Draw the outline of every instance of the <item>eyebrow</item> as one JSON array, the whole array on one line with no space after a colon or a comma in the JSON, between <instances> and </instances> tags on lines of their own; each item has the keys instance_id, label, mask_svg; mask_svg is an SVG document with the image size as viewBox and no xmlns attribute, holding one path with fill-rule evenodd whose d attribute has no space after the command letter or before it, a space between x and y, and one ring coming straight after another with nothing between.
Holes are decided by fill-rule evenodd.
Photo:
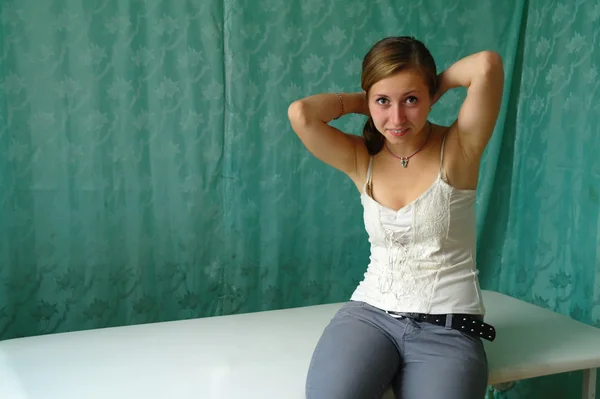
<instances>
[{"instance_id":1,"label":"eyebrow","mask_svg":"<svg viewBox=\"0 0 600 399\"><path fill-rule=\"evenodd\" d=\"M412 89L412 90L405 92L401 97L409 95L409 94L418 92L418 89ZM376 93L376 94L373 95L376 97L389 97L388 95Z\"/></svg>"}]
</instances>

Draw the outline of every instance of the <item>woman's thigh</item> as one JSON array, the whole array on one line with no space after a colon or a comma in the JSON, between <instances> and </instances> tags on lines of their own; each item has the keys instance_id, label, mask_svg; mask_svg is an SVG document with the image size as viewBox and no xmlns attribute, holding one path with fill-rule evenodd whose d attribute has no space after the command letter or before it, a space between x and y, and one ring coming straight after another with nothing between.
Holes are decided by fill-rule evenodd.
<instances>
[{"instance_id":1,"label":"woman's thigh","mask_svg":"<svg viewBox=\"0 0 600 399\"><path fill-rule=\"evenodd\" d=\"M389 337L374 323L369 320L370 312L364 308L364 302L350 302L341 308L324 331L315 349L309 369L306 384L306 397L310 399L380 399L398 370L400 359L397 348Z\"/></svg>"},{"instance_id":2,"label":"woman's thigh","mask_svg":"<svg viewBox=\"0 0 600 399\"><path fill-rule=\"evenodd\" d=\"M398 399L426 399L430 398L463 399L484 399L486 391L488 376L488 368L487 359L482 341L478 338L468 336L456 330L450 330L439 326L423 323L419 323L421 327L416 330L413 336L405 337L403 352L403 362L400 371L394 381L394 390Z\"/></svg>"}]
</instances>

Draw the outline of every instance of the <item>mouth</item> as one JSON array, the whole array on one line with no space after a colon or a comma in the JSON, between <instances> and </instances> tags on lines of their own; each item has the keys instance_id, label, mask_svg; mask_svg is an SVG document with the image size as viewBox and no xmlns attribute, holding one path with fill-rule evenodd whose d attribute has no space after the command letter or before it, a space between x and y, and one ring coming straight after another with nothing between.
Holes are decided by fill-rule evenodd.
<instances>
[{"instance_id":1,"label":"mouth","mask_svg":"<svg viewBox=\"0 0 600 399\"><path fill-rule=\"evenodd\" d=\"M410 129L411 128L406 128L404 129L387 129L387 130L392 136L397 137L401 137L405 135Z\"/></svg>"}]
</instances>

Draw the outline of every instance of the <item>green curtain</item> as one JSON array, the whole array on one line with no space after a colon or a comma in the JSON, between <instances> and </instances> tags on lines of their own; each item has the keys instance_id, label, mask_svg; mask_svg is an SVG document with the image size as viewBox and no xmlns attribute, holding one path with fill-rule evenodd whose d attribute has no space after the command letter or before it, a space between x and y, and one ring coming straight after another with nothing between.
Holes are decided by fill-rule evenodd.
<instances>
[{"instance_id":1,"label":"green curtain","mask_svg":"<svg viewBox=\"0 0 600 399\"><path fill-rule=\"evenodd\" d=\"M358 192L347 177L316 160L305 150L287 123L287 107L292 100L322 91L359 91L361 58L374 42L387 35L415 35L431 49L441 71L465 55L488 48L504 57L506 86L502 112L483 162L478 197L478 260L483 288L497 290L559 312L586 323L600 326L600 216L600 161L597 155L600 94L598 75L600 5L594 0L572 2L467 0L456 1L262 0L3 0L0 13L0 339L86 329L283 308L346 300L363 275L369 257ZM505 397L575 397L580 388L580 372L520 382ZM451 123L466 93L455 89L434 106L433 122ZM364 117L348 116L334 122L340 129L360 135Z\"/></svg>"},{"instance_id":2,"label":"green curtain","mask_svg":"<svg viewBox=\"0 0 600 399\"><path fill-rule=\"evenodd\" d=\"M484 288L500 291L600 328L600 196L600 80L597 75L600 64L600 2L593 0L550 2L543 0L529 0L525 5L518 37L512 81L504 113L503 137L485 214L478 214L482 221L479 231L478 262L481 267L481 281ZM545 377L517 384L515 389L506 393L506 398L580 398L582 373L569 373L558 376Z\"/></svg>"}]
</instances>

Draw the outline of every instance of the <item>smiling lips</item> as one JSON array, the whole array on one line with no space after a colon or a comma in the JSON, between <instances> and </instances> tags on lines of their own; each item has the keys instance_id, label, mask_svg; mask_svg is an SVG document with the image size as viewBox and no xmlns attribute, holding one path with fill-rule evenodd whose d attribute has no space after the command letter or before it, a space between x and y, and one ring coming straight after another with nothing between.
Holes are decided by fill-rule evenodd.
<instances>
[{"instance_id":1,"label":"smiling lips","mask_svg":"<svg viewBox=\"0 0 600 399\"><path fill-rule=\"evenodd\" d=\"M408 132L409 128L404 128L406 129L388 129L388 133L389 131L391 135L395 137L401 137L405 135Z\"/></svg>"}]
</instances>

